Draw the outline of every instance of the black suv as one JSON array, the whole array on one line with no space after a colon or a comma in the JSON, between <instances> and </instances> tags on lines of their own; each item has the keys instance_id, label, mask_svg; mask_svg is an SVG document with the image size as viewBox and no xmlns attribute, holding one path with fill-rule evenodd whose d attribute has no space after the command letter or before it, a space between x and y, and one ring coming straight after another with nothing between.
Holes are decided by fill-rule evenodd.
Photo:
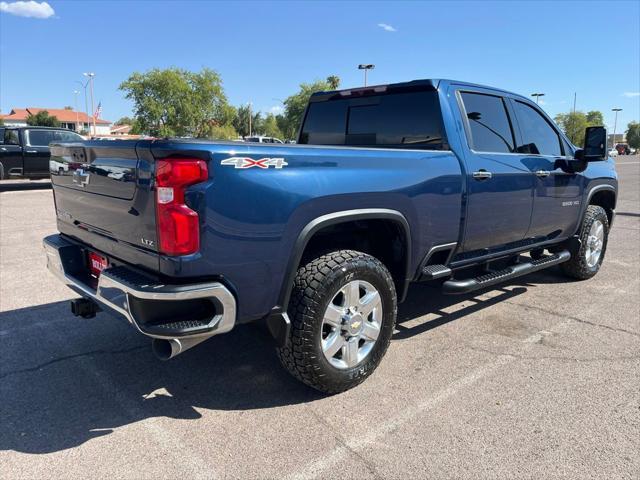
<instances>
[{"instance_id":1,"label":"black suv","mask_svg":"<svg viewBox=\"0 0 640 480\"><path fill-rule=\"evenodd\" d=\"M80 135L67 129L43 127L18 127L0 126L0 179L17 178L41 178L49 176L50 168L49 164L50 156L49 144L53 142L76 142L85 140Z\"/></svg>"}]
</instances>

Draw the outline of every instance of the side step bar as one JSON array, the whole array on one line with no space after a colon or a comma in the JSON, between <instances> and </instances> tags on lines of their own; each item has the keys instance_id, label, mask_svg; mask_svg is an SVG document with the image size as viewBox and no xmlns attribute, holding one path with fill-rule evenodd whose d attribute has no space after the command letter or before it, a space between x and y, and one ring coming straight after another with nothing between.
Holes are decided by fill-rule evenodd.
<instances>
[{"instance_id":1,"label":"side step bar","mask_svg":"<svg viewBox=\"0 0 640 480\"><path fill-rule=\"evenodd\" d=\"M569 250L564 250L555 254L546 256L539 259L528 262L515 265L502 270L489 273L473 278L461 280L452 279L445 282L442 287L444 294L463 294L495 285L511 279L553 266L568 261L571 257Z\"/></svg>"}]
</instances>

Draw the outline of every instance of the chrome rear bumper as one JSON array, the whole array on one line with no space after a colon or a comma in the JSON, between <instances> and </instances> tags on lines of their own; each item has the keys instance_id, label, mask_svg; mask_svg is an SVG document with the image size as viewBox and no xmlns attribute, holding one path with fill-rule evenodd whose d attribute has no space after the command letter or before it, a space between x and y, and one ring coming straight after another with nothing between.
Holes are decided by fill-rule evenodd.
<instances>
[{"instance_id":1,"label":"chrome rear bumper","mask_svg":"<svg viewBox=\"0 0 640 480\"><path fill-rule=\"evenodd\" d=\"M124 265L107 268L101 272L95 289L89 284L82 246L71 242L59 235L52 235L43 240L48 269L66 285L83 297L90 299L109 310L123 316L142 333L153 338L163 339L207 337L228 332L234 327L236 319L236 302L234 297L224 285L218 282L203 283L184 285L166 285ZM170 302L175 309L178 302L185 302L185 311L181 314L182 320L172 323L150 323L138 318L146 305L163 306L161 302ZM211 316L190 321L188 307L191 301L200 300L211 301Z\"/></svg>"}]
</instances>

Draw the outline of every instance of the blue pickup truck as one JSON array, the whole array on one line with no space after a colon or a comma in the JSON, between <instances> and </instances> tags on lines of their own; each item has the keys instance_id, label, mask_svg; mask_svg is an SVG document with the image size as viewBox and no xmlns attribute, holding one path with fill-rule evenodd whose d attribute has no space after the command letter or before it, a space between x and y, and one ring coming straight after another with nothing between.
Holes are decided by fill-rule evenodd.
<instances>
[{"instance_id":1,"label":"blue pickup truck","mask_svg":"<svg viewBox=\"0 0 640 480\"><path fill-rule=\"evenodd\" d=\"M273 335L282 364L298 379L322 392L337 393L361 383L381 362L394 330L398 303L405 298L410 282L431 282L447 294L464 294L552 266L574 279L588 279L597 273L604 257L617 199L617 177L613 161L606 156L606 130L602 127L588 127L583 148L575 148L547 115L527 98L495 88L447 80L423 80L389 85L316 93L310 98L296 145L260 144L176 139L106 142L61 143L52 145L51 173L59 233L43 239L50 270L81 296L70 304L75 316L90 317L102 309L124 317L141 333L153 339L153 351L164 360L246 322L262 322Z\"/></svg>"}]
</instances>

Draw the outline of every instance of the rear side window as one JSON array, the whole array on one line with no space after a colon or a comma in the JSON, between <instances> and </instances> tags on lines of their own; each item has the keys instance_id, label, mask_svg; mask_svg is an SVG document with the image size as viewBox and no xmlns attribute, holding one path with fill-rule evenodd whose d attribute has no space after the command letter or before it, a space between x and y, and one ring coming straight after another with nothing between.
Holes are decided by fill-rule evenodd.
<instances>
[{"instance_id":1,"label":"rear side window","mask_svg":"<svg viewBox=\"0 0 640 480\"><path fill-rule=\"evenodd\" d=\"M480 152L487 152L510 153L514 152L514 141L513 134L506 108L502 98L496 96L464 92L461 96L468 121L470 138L469 140L473 150Z\"/></svg>"},{"instance_id":2,"label":"rear side window","mask_svg":"<svg viewBox=\"0 0 640 480\"><path fill-rule=\"evenodd\" d=\"M523 138L522 145L518 147L518 152L523 153L536 154L552 156L557 156L561 155L560 139L557 133L544 117L532 107L516 100L514 104L515 111Z\"/></svg>"},{"instance_id":3,"label":"rear side window","mask_svg":"<svg viewBox=\"0 0 640 480\"><path fill-rule=\"evenodd\" d=\"M352 99L342 99L310 103L300 138L301 144L330 145L340 145L391 148L435 149L440 150L448 147L444 138L439 102L436 91L423 91L419 92L395 93L360 97Z\"/></svg>"}]
</instances>

